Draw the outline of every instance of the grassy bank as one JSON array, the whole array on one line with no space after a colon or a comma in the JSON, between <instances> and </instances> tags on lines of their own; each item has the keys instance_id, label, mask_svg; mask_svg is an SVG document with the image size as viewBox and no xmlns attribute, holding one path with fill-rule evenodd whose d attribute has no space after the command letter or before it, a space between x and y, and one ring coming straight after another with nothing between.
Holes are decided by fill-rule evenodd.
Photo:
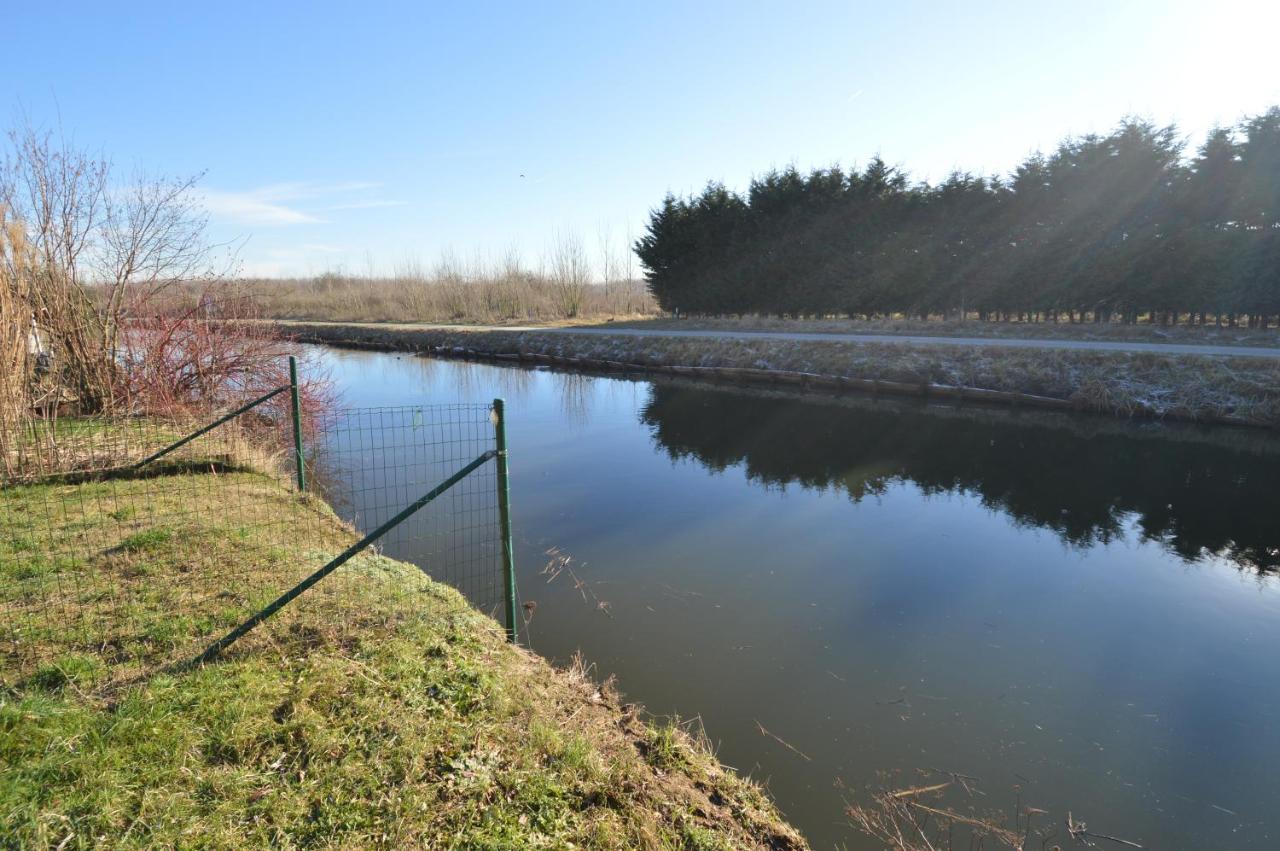
<instances>
[{"instance_id":1,"label":"grassy bank","mask_svg":"<svg viewBox=\"0 0 1280 851\"><path fill-rule=\"evenodd\" d=\"M420 351L436 347L467 349L493 354L530 354L628 364L637 368L708 367L802 374L864 382L893 382L896 390L946 393L945 388L966 388L1047 399L1046 406L1132 417L1148 417L1280 428L1280 360L1097 351L832 342L828 341L606 336L493 331L439 330L396 325L293 324L287 330L305 340Z\"/></svg>"},{"instance_id":2,"label":"grassy bank","mask_svg":"<svg viewBox=\"0 0 1280 851\"><path fill-rule=\"evenodd\" d=\"M781 819L761 789L719 764L704 746L677 725L649 723L578 670L562 671L504 641L498 625L410 566L373 555L359 557L231 649L221 661L193 670L161 665L187 652L175 636L219 635L241 612L227 609L227 588L201 587L205 574L190 569L198 551L217 550L232 574L270 594L298 577L298 566L336 552L354 537L319 500L296 498L267 476L234 471L216 489L199 487L202 476L175 476L175 490L188 508L179 523L157 528L145 515L122 517L93 492L104 483L12 487L0 519L0 600L7 611L61 588L86 564L136 591L128 631L90 642L56 622L37 636L42 665L20 670L5 656L0 701L0 846L19 848L156 847L707 848L804 848L803 839ZM17 534L22 518L39 509L57 524L59 500L76 504L75 520L53 534L103 542L76 561L49 563L32 541ZM259 503L278 525L270 544L244 538L219 505L228 487ZM158 479L135 483L140 495L156 498ZM114 481L110 487L126 499L134 481Z\"/></svg>"}]
</instances>

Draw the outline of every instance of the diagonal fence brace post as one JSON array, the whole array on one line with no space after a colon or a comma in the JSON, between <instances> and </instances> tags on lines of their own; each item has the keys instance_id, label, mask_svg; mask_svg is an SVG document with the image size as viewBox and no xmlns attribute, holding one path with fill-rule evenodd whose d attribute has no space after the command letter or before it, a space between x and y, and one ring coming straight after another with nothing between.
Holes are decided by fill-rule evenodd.
<instances>
[{"instance_id":1,"label":"diagonal fence brace post","mask_svg":"<svg viewBox=\"0 0 1280 851\"><path fill-rule=\"evenodd\" d=\"M136 470L158 459L183 446L217 427L290 389L290 385L283 385L219 418L213 422L186 436L133 465L132 469Z\"/></svg>"},{"instance_id":2,"label":"diagonal fence brace post","mask_svg":"<svg viewBox=\"0 0 1280 851\"><path fill-rule=\"evenodd\" d=\"M448 490L485 463L498 456L496 450L489 450L475 459L344 551L226 635L216 641L191 662L195 664L202 664L213 660L225 649L360 552L370 544Z\"/></svg>"}]
</instances>

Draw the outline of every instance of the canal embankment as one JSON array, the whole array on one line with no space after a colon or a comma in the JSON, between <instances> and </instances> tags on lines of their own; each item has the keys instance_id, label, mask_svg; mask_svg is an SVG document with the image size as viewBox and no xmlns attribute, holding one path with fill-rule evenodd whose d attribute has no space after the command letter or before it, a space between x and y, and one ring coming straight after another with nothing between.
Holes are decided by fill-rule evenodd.
<instances>
[{"instance_id":1,"label":"canal embankment","mask_svg":"<svg viewBox=\"0 0 1280 851\"><path fill-rule=\"evenodd\" d=\"M11 487L0 515L0 601L8 609L63 592L67 625L21 633L25 649L48 657L36 671L0 680L0 749L7 767L0 784L0 822L14 847L351 847L806 848L803 838L783 820L762 788L726 768L681 724L654 722L577 666L558 670L533 653L505 642L501 626L413 566L366 552L343 567L356 578L331 594L318 588L212 664L146 672L127 648L165 642L165 633L153 631L123 644L83 642L73 630L78 570L109 570L121 584L116 593L134 600L131 617L162 624L175 617L225 630L224 593L192 566L200 550L226 553L226 573L282 584L299 552L340 551L357 537L319 498L295 499L278 480L246 470L189 476ZM259 547L224 510L230 488L240 505L256 505L285 539ZM101 542L74 560L50 561L26 531L33 516L49 517L48 537ZM181 502L182 513L153 510L146 500ZM208 604L168 612L174 598Z\"/></svg>"},{"instance_id":2,"label":"canal embankment","mask_svg":"<svg viewBox=\"0 0 1280 851\"><path fill-rule=\"evenodd\" d=\"M747 385L784 386L827 392L909 396L1062 411L1088 412L1126 417L1280 428L1280 359L1122 351L830 341L826 340L576 334L571 331L441 329L389 324L289 322L280 326L299 341L387 351L409 351L443 357L477 358L588 370L672 374Z\"/></svg>"}]
</instances>

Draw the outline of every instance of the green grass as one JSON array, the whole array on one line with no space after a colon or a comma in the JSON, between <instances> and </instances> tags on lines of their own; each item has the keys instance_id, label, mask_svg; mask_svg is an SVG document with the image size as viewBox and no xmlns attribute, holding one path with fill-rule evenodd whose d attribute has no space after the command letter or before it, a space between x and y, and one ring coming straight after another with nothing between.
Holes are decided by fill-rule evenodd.
<instances>
[{"instance_id":1,"label":"green grass","mask_svg":"<svg viewBox=\"0 0 1280 851\"><path fill-rule=\"evenodd\" d=\"M0 516L0 613L26 615L20 645L9 644L0 662L0 848L279 847L576 848L804 848L758 786L735 775L677 725L652 726L576 669L557 672L538 657L505 643L499 625L411 567L377 556L359 557L236 645L219 662L198 668L170 668L353 539L319 501L298 498L270 479L250 473L8 489ZM34 520L61 522L48 539L33 533ZM50 601L58 618L34 617Z\"/></svg>"},{"instance_id":2,"label":"green grass","mask_svg":"<svg viewBox=\"0 0 1280 851\"><path fill-rule=\"evenodd\" d=\"M118 546L119 551L129 553L154 551L173 539L173 530L162 528L151 528L126 537Z\"/></svg>"}]
</instances>

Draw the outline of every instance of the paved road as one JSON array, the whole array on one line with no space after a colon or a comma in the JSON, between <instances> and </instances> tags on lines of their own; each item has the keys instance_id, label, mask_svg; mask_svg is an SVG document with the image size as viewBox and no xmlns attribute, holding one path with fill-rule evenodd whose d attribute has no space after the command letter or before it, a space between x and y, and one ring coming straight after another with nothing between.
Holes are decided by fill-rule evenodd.
<instances>
[{"instance_id":1,"label":"paved road","mask_svg":"<svg viewBox=\"0 0 1280 851\"><path fill-rule=\"evenodd\" d=\"M926 345L983 346L987 347L1132 352L1265 358L1280 358L1280 348L1115 341L970 337L955 337L908 335L753 331L653 329L582 327L490 326L402 323L313 323L318 324L345 324L396 329L505 331L574 335L744 339Z\"/></svg>"}]
</instances>

